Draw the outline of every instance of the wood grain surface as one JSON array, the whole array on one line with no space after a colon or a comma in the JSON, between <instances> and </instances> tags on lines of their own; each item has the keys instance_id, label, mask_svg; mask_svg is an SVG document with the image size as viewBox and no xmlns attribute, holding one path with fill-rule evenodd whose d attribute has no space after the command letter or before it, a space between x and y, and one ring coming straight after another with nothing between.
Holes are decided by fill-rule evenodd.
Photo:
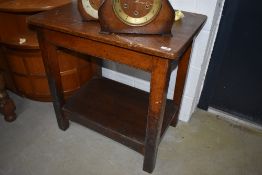
<instances>
[{"instance_id":1,"label":"wood grain surface","mask_svg":"<svg viewBox=\"0 0 262 175\"><path fill-rule=\"evenodd\" d=\"M0 11L11 12L27 12L25 13L33 12L37 12L49 10L54 8L57 7L67 4L73 0L3 0L1 1L0 2Z\"/></svg>"},{"instance_id":2,"label":"wood grain surface","mask_svg":"<svg viewBox=\"0 0 262 175\"><path fill-rule=\"evenodd\" d=\"M52 10L47 13L41 13L30 17L30 24L52 30L59 31L75 35L81 37L90 39L133 50L148 54L162 57L170 59L174 59L178 58L191 43L190 42L197 33L198 33L206 19L206 16L192 13L185 12L185 17L180 21L174 23L172 29L172 37L168 36L150 35L140 35L112 34L108 35L104 34L100 34L100 26L98 22L82 22L81 17L78 11L76 2L72 5L67 5L61 8Z\"/></svg>"},{"instance_id":3,"label":"wood grain surface","mask_svg":"<svg viewBox=\"0 0 262 175\"><path fill-rule=\"evenodd\" d=\"M190 58L191 47L193 40L203 25L206 19L206 16L190 13L185 13L183 20L174 23L172 29L173 36L148 35L104 34L100 33L100 26L98 22L83 22L78 12L76 4L71 4L66 6L30 17L29 22L37 31L39 39L51 91L54 101L53 103L59 128L65 131L69 126L69 120L74 121L90 128L143 154L144 158L143 170L150 173L154 171L159 144L164 135L166 130L172 122L176 123L178 111L180 106ZM95 57L99 60L110 60L151 73L150 89L149 93L103 78L95 76L68 99L66 100L62 91L62 81L58 62L60 49L63 48ZM171 71L178 65L178 72L175 91L174 100L167 100L167 93L168 85Z\"/></svg>"}]
</instances>

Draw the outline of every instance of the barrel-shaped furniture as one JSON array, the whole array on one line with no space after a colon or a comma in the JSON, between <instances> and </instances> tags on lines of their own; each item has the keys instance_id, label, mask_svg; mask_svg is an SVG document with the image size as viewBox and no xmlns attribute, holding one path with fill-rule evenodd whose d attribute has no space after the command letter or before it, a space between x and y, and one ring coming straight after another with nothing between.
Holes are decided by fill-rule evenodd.
<instances>
[{"instance_id":1,"label":"barrel-shaped furniture","mask_svg":"<svg viewBox=\"0 0 262 175\"><path fill-rule=\"evenodd\" d=\"M72 0L0 0L0 69L3 73L5 78L6 87L19 95L27 97L31 99L42 101L50 101L51 97L45 70L38 42L35 31L30 28L27 23L27 18L32 15L40 12L48 10L70 3ZM71 94L92 76L91 63L84 60L82 55L74 53L70 51L61 50L59 53L59 63L63 89L65 96L69 96Z\"/></svg>"}]
</instances>

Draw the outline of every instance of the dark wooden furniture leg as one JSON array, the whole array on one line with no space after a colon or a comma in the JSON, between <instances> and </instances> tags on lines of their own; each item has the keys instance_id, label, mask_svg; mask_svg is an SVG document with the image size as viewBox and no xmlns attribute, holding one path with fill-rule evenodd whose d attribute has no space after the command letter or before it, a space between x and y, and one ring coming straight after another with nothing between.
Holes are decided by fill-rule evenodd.
<instances>
[{"instance_id":1,"label":"dark wooden furniture leg","mask_svg":"<svg viewBox=\"0 0 262 175\"><path fill-rule=\"evenodd\" d=\"M68 129L69 125L69 119L65 116L63 111L62 109L65 103L65 98L63 93L62 82L59 67L59 63L58 56L59 48L55 45L49 42L48 40L44 39L45 31L46 30L38 30L38 39L40 48L45 52L42 52L42 56L45 67L49 85L50 91L52 95L53 100L53 104L55 111L58 124L58 125L61 130L65 130ZM93 77L100 77L102 76L101 67L102 62L99 60L93 58L90 60L92 72Z\"/></svg>"},{"instance_id":2,"label":"dark wooden furniture leg","mask_svg":"<svg viewBox=\"0 0 262 175\"><path fill-rule=\"evenodd\" d=\"M171 124L171 125L175 127L177 125L179 112L180 112L180 108L182 100L182 98L184 90L185 83L187 74L190 57L192 46L192 44L188 47L181 59L179 61L178 65L178 69L177 73L176 82L174 94L173 100L175 105L178 106L178 110L179 109L175 115L175 116Z\"/></svg>"},{"instance_id":3,"label":"dark wooden furniture leg","mask_svg":"<svg viewBox=\"0 0 262 175\"><path fill-rule=\"evenodd\" d=\"M66 130L69 126L69 119L65 117L62 108L65 103L65 100L63 92L61 79L59 67L59 63L57 55L57 47L54 45L45 40L43 36L44 36L43 31L38 31L38 37L39 45L42 51L45 51L43 52L42 53L43 61L45 66L47 77L48 75L48 81L51 93L53 98L53 103L59 128L62 130Z\"/></svg>"},{"instance_id":4,"label":"dark wooden furniture leg","mask_svg":"<svg viewBox=\"0 0 262 175\"><path fill-rule=\"evenodd\" d=\"M150 89L149 106L148 110L147 123L146 135L145 146L145 150L143 170L150 173L153 172L155 165L158 150L158 146L160 142L160 137L165 109L167 92L167 86L169 78L169 60L166 59L156 58L154 62L153 68L151 76Z\"/></svg>"},{"instance_id":5,"label":"dark wooden furniture leg","mask_svg":"<svg viewBox=\"0 0 262 175\"><path fill-rule=\"evenodd\" d=\"M14 103L12 99L10 98L5 89L5 83L4 78L2 73L0 71L0 112L4 115L4 119L9 122L11 122L15 120L16 119L15 108L16 108Z\"/></svg>"}]
</instances>

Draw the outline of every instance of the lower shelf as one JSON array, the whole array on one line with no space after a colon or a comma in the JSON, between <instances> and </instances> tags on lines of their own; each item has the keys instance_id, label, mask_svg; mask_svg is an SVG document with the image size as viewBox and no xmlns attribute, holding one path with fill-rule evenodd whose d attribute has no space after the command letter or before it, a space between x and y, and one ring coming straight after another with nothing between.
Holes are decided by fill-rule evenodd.
<instances>
[{"instance_id":1,"label":"lower shelf","mask_svg":"<svg viewBox=\"0 0 262 175\"><path fill-rule=\"evenodd\" d=\"M63 108L65 115L71 120L81 124L131 148L143 154L144 152L144 146L146 134L146 126L148 107L149 97L148 93L120 83L104 78L98 78L91 80L79 90L71 97L67 101ZM167 100L164 120L163 122L162 135L169 125L177 110L171 100Z\"/></svg>"}]
</instances>

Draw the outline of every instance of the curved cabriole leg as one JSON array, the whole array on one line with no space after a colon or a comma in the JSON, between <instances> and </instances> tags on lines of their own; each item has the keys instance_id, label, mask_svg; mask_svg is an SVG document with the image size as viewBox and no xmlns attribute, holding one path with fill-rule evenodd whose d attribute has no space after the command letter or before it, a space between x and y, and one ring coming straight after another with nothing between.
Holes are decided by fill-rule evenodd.
<instances>
[{"instance_id":1,"label":"curved cabriole leg","mask_svg":"<svg viewBox=\"0 0 262 175\"><path fill-rule=\"evenodd\" d=\"M2 72L1 74L0 72L0 112L4 115L4 119L9 122L11 122L15 120L16 118L15 109L15 105L12 99L10 98L5 89L5 83Z\"/></svg>"}]
</instances>

